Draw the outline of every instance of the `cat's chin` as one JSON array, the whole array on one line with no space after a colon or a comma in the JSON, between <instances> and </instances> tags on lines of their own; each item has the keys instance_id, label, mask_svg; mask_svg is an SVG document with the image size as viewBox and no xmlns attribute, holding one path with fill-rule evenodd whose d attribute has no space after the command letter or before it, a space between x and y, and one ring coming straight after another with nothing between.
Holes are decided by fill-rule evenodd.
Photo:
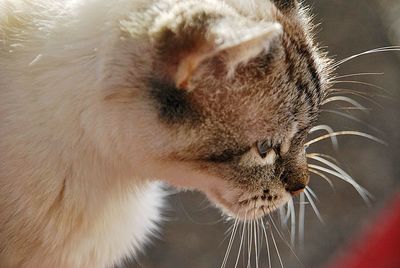
<instances>
[{"instance_id":1,"label":"cat's chin","mask_svg":"<svg viewBox=\"0 0 400 268\"><path fill-rule=\"evenodd\" d=\"M238 187L232 184L227 180L220 177L197 171L188 166L176 162L172 164L160 166L159 173L152 176L162 178L165 182L179 189L188 190L197 190L205 194L212 203L223 212L226 216L244 221L260 218L274 211L289 201L292 196L284 189L283 185L271 182L267 190L259 189L258 188L250 190L242 187ZM152 169L153 172L158 170Z\"/></svg>"},{"instance_id":2,"label":"cat's chin","mask_svg":"<svg viewBox=\"0 0 400 268\"><path fill-rule=\"evenodd\" d=\"M285 204L291 199L291 195L285 191L277 191L269 195L259 194L252 192L243 191L239 189L231 189L227 190L227 188L215 189L215 188L205 192L209 200L215 204L224 214L230 218L237 219L244 221L258 219L276 210Z\"/></svg>"}]
</instances>

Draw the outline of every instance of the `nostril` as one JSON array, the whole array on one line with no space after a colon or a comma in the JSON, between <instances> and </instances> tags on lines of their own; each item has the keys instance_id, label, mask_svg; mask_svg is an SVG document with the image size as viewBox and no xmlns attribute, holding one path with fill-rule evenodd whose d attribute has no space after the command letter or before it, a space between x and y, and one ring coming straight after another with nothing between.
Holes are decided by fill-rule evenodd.
<instances>
[{"instance_id":1,"label":"nostril","mask_svg":"<svg viewBox=\"0 0 400 268\"><path fill-rule=\"evenodd\" d=\"M304 190L306 186L305 184L301 183L294 183L286 187L286 190L291 193L290 194L294 196L295 195L299 194L304 191Z\"/></svg>"}]
</instances>

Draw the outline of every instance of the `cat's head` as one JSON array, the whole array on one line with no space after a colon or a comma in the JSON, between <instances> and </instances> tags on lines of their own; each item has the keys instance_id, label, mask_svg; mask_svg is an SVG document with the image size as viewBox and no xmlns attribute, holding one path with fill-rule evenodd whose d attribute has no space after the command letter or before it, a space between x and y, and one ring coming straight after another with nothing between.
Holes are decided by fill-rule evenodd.
<instances>
[{"instance_id":1,"label":"cat's head","mask_svg":"<svg viewBox=\"0 0 400 268\"><path fill-rule=\"evenodd\" d=\"M216 1L182 1L162 8L169 11L153 16L154 20L146 29L153 57L151 71L143 80L146 87L140 96L146 104L142 109L154 116L154 122L144 128L142 137L145 154L143 164L146 175L166 180L175 186L201 190L227 214L247 219L261 216L275 209L288 201L291 196L304 189L308 183L309 177L304 144L309 130L316 121L327 86L327 68L311 39L308 19L303 10L296 1L254 1L254 7L242 6L239 1L227 1L223 4ZM126 24L127 28L134 26Z\"/></svg>"}]
</instances>

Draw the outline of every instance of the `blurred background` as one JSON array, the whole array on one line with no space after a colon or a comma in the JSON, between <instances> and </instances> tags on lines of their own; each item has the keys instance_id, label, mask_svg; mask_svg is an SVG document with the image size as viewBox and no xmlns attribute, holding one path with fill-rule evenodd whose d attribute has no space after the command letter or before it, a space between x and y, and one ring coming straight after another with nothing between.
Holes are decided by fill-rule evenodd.
<instances>
[{"instance_id":1,"label":"blurred background","mask_svg":"<svg viewBox=\"0 0 400 268\"><path fill-rule=\"evenodd\" d=\"M337 71L337 75L344 75L362 73L380 73L380 74L345 77L337 80L359 81L380 86L376 87L352 82L338 83L334 88L356 90L360 95L349 95L369 109L361 111L347 109L350 105L343 103L332 104L324 109L337 111L358 117L359 122L328 111L324 112L321 117L321 123L329 124L336 130L360 130L384 139L389 145L383 146L359 137L339 137L339 153L334 151L328 140L311 146L308 151L331 154L340 161L341 166L375 197L369 208L351 185L332 177L334 189L320 177L312 176L310 185L319 198L316 203L324 223L319 222L309 203L305 205L305 234L303 248L297 240L293 249L297 258L284 240L289 241L288 230L282 227L283 239L275 232L276 239L284 267L324 267L330 262L347 251L349 244L360 236L360 232L371 223L383 208L400 189L400 167L398 163L400 150L400 52L383 52L364 56L345 63ZM197 268L220 267L230 238L224 240L227 229L233 224L221 220L220 212L210 206L203 195L189 192L171 195L169 199L169 208L164 212L168 220L164 224L159 238L146 248L146 254L140 255L138 261L127 262L124 267L163 268ZM400 45L400 0L370 0L358 1L336 0L303 1L311 7L316 22L321 24L317 30L317 39L336 61L370 49L396 45ZM238 238L237 236L226 267L234 267L238 250ZM268 267L265 242L259 260L259 267ZM272 267L281 267L274 248L270 244ZM238 267L247 267L247 254L239 259ZM252 267L256 267L253 256ZM299 201L295 200L295 206L298 207Z\"/></svg>"}]
</instances>

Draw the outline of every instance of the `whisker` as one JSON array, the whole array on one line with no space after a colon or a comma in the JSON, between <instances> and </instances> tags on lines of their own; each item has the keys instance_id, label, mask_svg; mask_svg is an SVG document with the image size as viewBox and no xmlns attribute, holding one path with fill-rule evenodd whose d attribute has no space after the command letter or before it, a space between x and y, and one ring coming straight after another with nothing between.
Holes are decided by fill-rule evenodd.
<instances>
[{"instance_id":1,"label":"whisker","mask_svg":"<svg viewBox=\"0 0 400 268\"><path fill-rule=\"evenodd\" d=\"M258 260L260 260L261 253L263 244L262 234L261 223L259 223L263 220L261 219L262 218L258 219L257 224L257 233L258 233L257 235L259 247L258 248Z\"/></svg>"},{"instance_id":2,"label":"whisker","mask_svg":"<svg viewBox=\"0 0 400 268\"><path fill-rule=\"evenodd\" d=\"M293 203L293 199L291 199L287 202L286 207L287 213L286 211L285 220L284 218L286 225L288 221L291 216L291 212L289 206L290 203Z\"/></svg>"},{"instance_id":3,"label":"whisker","mask_svg":"<svg viewBox=\"0 0 400 268\"><path fill-rule=\"evenodd\" d=\"M324 224L324 220L323 220L317 207L314 202L314 200L313 200L311 195L309 193L307 187L304 191L304 193L309 202L317 217L320 221L323 225Z\"/></svg>"},{"instance_id":4,"label":"whisker","mask_svg":"<svg viewBox=\"0 0 400 268\"><path fill-rule=\"evenodd\" d=\"M367 94L366 92L362 92L354 90L347 89L341 88L332 88L328 90L330 91L329 92L328 96L344 96L344 94L353 95L368 101L380 108L381 108L382 110L383 106L371 98L372 96L377 97L383 98L387 98L387 96L386 95L376 94Z\"/></svg>"},{"instance_id":5,"label":"whisker","mask_svg":"<svg viewBox=\"0 0 400 268\"><path fill-rule=\"evenodd\" d=\"M231 234L229 243L224 257L223 262L221 266L221 268L223 268L225 267L229 256L236 233L238 225L238 218L236 218L236 219L233 226L234 226Z\"/></svg>"},{"instance_id":6,"label":"whisker","mask_svg":"<svg viewBox=\"0 0 400 268\"><path fill-rule=\"evenodd\" d=\"M370 110L371 112L372 110L371 108L367 108L363 109L365 108L352 107L352 106L345 107L341 106L343 107L338 107L334 109L341 110L345 110L349 111L351 110L362 111L367 114L369 114Z\"/></svg>"},{"instance_id":7,"label":"whisker","mask_svg":"<svg viewBox=\"0 0 400 268\"><path fill-rule=\"evenodd\" d=\"M269 215L268 215L278 235L281 239L288 247L293 254L300 263L302 264L301 260L300 260L292 247L284 237L282 233L280 232L271 215L270 213ZM276 207L275 204L274 206Z\"/></svg>"},{"instance_id":8,"label":"whisker","mask_svg":"<svg viewBox=\"0 0 400 268\"><path fill-rule=\"evenodd\" d=\"M349 94L354 95L360 97L365 97L365 98L371 95L370 92L367 92L356 89L353 89L341 87L332 87L328 89L329 92L327 93L331 95L327 95L330 96L333 94ZM378 94L377 95L375 91L372 95L373 96L386 96L384 95ZM369 97L368 100L371 100Z\"/></svg>"},{"instance_id":9,"label":"whisker","mask_svg":"<svg viewBox=\"0 0 400 268\"><path fill-rule=\"evenodd\" d=\"M268 267L271 268L271 260L269 244L268 240L268 236L267 234L265 225L263 220L261 219L262 228L264 235L266 243L267 254L268 262Z\"/></svg>"},{"instance_id":10,"label":"whisker","mask_svg":"<svg viewBox=\"0 0 400 268\"><path fill-rule=\"evenodd\" d=\"M321 177L328 182L328 183L332 189L334 189L334 185L330 179L325 175L324 174L313 169L309 168L308 170L313 173Z\"/></svg>"},{"instance_id":11,"label":"whisker","mask_svg":"<svg viewBox=\"0 0 400 268\"><path fill-rule=\"evenodd\" d=\"M307 165L313 169L319 170L325 172L334 176L341 179L346 182L352 185L355 189L360 195L366 203L367 205L371 205L370 204L369 198L371 198L371 194L364 188L357 183L352 179L348 179L347 177L340 173L320 166L309 164Z\"/></svg>"},{"instance_id":12,"label":"whisker","mask_svg":"<svg viewBox=\"0 0 400 268\"><path fill-rule=\"evenodd\" d=\"M252 247L252 243L253 235L252 237L253 230L252 225L252 221L249 221L248 224L249 224L248 229L249 229L248 234L248 258L247 267L250 268L251 264L251 257Z\"/></svg>"},{"instance_id":13,"label":"whisker","mask_svg":"<svg viewBox=\"0 0 400 268\"><path fill-rule=\"evenodd\" d=\"M344 75L338 76L333 77L333 79L340 79L350 77L364 76L373 75L371 76L380 75L384 75L384 73L375 73L371 72L373 73L357 73Z\"/></svg>"},{"instance_id":14,"label":"whisker","mask_svg":"<svg viewBox=\"0 0 400 268\"><path fill-rule=\"evenodd\" d=\"M185 217L186 217L192 222L198 225L214 225L222 221L223 221L224 218L222 217L219 219L214 221L208 222L202 222L198 221L192 217L185 207L184 203L182 200L182 199L181 195L177 195L178 197L179 202L181 209L182 207L182 212L184 213Z\"/></svg>"},{"instance_id":15,"label":"whisker","mask_svg":"<svg viewBox=\"0 0 400 268\"><path fill-rule=\"evenodd\" d=\"M333 169L337 172L341 174L343 176L351 183L354 185L358 185L357 186L362 188L366 195L372 198L372 195L358 184L351 176L337 165L333 163L322 157L313 155L315 156L310 156L309 158L313 159L319 162L324 164Z\"/></svg>"},{"instance_id":16,"label":"whisker","mask_svg":"<svg viewBox=\"0 0 400 268\"><path fill-rule=\"evenodd\" d=\"M294 206L293 201L293 199L289 199L291 200L288 202L290 212L291 224L291 229L290 234L291 244L293 247L295 243L296 227L296 215Z\"/></svg>"},{"instance_id":17,"label":"whisker","mask_svg":"<svg viewBox=\"0 0 400 268\"><path fill-rule=\"evenodd\" d=\"M279 261L282 268L284 268L283 262L282 261L281 256L278 249L272 229L270 229L270 232L271 236L275 249L276 250Z\"/></svg>"},{"instance_id":18,"label":"whisker","mask_svg":"<svg viewBox=\"0 0 400 268\"><path fill-rule=\"evenodd\" d=\"M258 221L253 221L253 225L254 231L253 230L254 238L255 253L255 257L256 267L257 268L259 267L258 262L258 251L257 236L256 223L257 225Z\"/></svg>"},{"instance_id":19,"label":"whisker","mask_svg":"<svg viewBox=\"0 0 400 268\"><path fill-rule=\"evenodd\" d=\"M366 133L357 131L340 131L338 132L330 133L319 137L305 143L305 146L310 146L310 145L328 138L330 138L333 136L340 136L347 135L358 136L366 138L374 141L381 144L386 145L388 144L376 137Z\"/></svg>"},{"instance_id":20,"label":"whisker","mask_svg":"<svg viewBox=\"0 0 400 268\"><path fill-rule=\"evenodd\" d=\"M287 204L284 205L286 206L283 206L279 207L279 214L281 226L284 228L287 227L287 218L286 218L288 214Z\"/></svg>"},{"instance_id":21,"label":"whisker","mask_svg":"<svg viewBox=\"0 0 400 268\"><path fill-rule=\"evenodd\" d=\"M384 47L373 49L363 52L359 53L343 59L333 64L333 68L336 68L341 65L349 61L362 56L370 54L386 52L400 51L400 46L387 46L389 47Z\"/></svg>"},{"instance_id":22,"label":"whisker","mask_svg":"<svg viewBox=\"0 0 400 268\"><path fill-rule=\"evenodd\" d=\"M339 161L335 158L329 155L320 153L309 153L305 155L307 156L306 157L318 156L323 157L329 159L338 165L340 165Z\"/></svg>"},{"instance_id":23,"label":"whisker","mask_svg":"<svg viewBox=\"0 0 400 268\"><path fill-rule=\"evenodd\" d=\"M325 105L332 102L338 102L340 101L348 103L352 105L353 105L353 107L358 109L361 110L365 111L369 110L358 102L349 97L343 96L333 96L328 98L321 104Z\"/></svg>"},{"instance_id":24,"label":"whisker","mask_svg":"<svg viewBox=\"0 0 400 268\"><path fill-rule=\"evenodd\" d=\"M346 83L349 84L355 84L362 85L378 89L386 92L386 90L384 88L374 84L362 81L348 80L336 80L338 81L333 81L334 84Z\"/></svg>"},{"instance_id":25,"label":"whisker","mask_svg":"<svg viewBox=\"0 0 400 268\"><path fill-rule=\"evenodd\" d=\"M299 210L299 234L300 250L303 250L304 248L304 233L305 227L304 229L305 223L305 197L304 193L301 193L299 199L300 197Z\"/></svg>"},{"instance_id":26,"label":"whisker","mask_svg":"<svg viewBox=\"0 0 400 268\"><path fill-rule=\"evenodd\" d=\"M309 134L311 134L318 131L324 130L330 134L335 133L333 129L328 125L319 125L310 129ZM332 144L335 150L339 149L338 148L338 141L336 136L332 136L331 139Z\"/></svg>"},{"instance_id":27,"label":"whisker","mask_svg":"<svg viewBox=\"0 0 400 268\"><path fill-rule=\"evenodd\" d=\"M321 112L325 112L330 113L344 117L359 123L362 125L363 125L378 133L383 134L384 134L384 132L367 123L366 123L363 121L354 116L350 115L350 114L339 111L327 109L322 109Z\"/></svg>"},{"instance_id":28,"label":"whisker","mask_svg":"<svg viewBox=\"0 0 400 268\"><path fill-rule=\"evenodd\" d=\"M307 190L316 201L320 201L319 200L316 194L311 188L312 187L306 186L306 188Z\"/></svg>"},{"instance_id":29,"label":"whisker","mask_svg":"<svg viewBox=\"0 0 400 268\"><path fill-rule=\"evenodd\" d=\"M221 246L230 235L231 233L232 235L232 231L234 228L234 224L230 226L229 226L224 233L224 237L225 236L220 245Z\"/></svg>"},{"instance_id":30,"label":"whisker","mask_svg":"<svg viewBox=\"0 0 400 268\"><path fill-rule=\"evenodd\" d=\"M241 236L238 252L236 260L235 265L234 267L236 268L238 264L240 256L241 251L242 249L244 237L244 234L246 230L246 220L247 212L245 215L244 223L241 224L243 224Z\"/></svg>"}]
</instances>

